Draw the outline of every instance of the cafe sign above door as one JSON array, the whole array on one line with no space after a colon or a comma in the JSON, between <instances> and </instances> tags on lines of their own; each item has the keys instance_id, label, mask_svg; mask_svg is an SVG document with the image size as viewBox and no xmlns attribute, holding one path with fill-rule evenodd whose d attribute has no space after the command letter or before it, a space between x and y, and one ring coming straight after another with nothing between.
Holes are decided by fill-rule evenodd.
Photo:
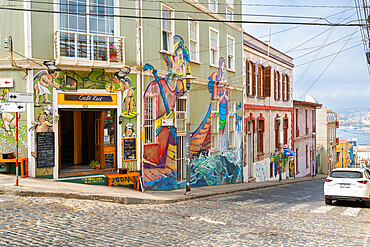
<instances>
[{"instance_id":1,"label":"cafe sign above door","mask_svg":"<svg viewBox=\"0 0 370 247\"><path fill-rule=\"evenodd\" d=\"M83 94L62 93L58 94L58 104L75 105L116 105L117 103L117 95L115 94Z\"/></svg>"}]
</instances>

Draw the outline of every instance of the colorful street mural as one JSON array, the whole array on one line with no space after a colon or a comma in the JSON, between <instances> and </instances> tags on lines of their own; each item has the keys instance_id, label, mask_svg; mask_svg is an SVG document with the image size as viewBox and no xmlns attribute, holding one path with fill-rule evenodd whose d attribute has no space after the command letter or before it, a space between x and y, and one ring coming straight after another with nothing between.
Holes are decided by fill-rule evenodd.
<instances>
[{"instance_id":1,"label":"colorful street mural","mask_svg":"<svg viewBox=\"0 0 370 247\"><path fill-rule=\"evenodd\" d=\"M255 162L253 165L255 169L255 173L256 181L257 182L267 181L269 178L269 170L270 160L269 158L258 162Z\"/></svg>"},{"instance_id":2,"label":"colorful street mural","mask_svg":"<svg viewBox=\"0 0 370 247\"><path fill-rule=\"evenodd\" d=\"M144 94L144 101L146 96L154 96L156 99L156 143L147 144L144 146L143 169L144 188L151 190L165 190L185 187L185 181L177 183L177 134L174 126L161 126L161 119L174 119L174 111L176 100L186 92L185 85L185 80L181 77L191 72L189 61L189 52L181 37L175 35L174 44L174 56L168 55L163 55L168 67L168 74L161 79L157 74L157 70L147 63L144 67L144 70L151 70L155 79L147 87ZM209 77L208 90L211 95L211 98L219 100L219 142L219 150L215 153L211 154L211 118L215 113L211 113L212 105L212 100L204 110L204 117L199 126L191 135L190 150L191 148L191 186L209 186L242 182L242 142L241 117L236 116L236 123L228 123L227 119L228 113L229 90L227 76L225 72L225 61L222 57L219 62L219 70ZM228 138L228 124L236 124L236 141L237 147L233 149L229 149Z\"/></svg>"}]
</instances>

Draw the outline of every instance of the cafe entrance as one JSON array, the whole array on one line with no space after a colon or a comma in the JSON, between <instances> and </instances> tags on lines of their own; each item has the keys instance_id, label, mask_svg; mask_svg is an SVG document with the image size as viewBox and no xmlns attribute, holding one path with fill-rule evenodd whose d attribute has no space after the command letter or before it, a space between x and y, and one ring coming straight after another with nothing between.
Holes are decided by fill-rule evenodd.
<instances>
[{"instance_id":1,"label":"cafe entrance","mask_svg":"<svg viewBox=\"0 0 370 247\"><path fill-rule=\"evenodd\" d=\"M58 179L61 177L70 177L102 173L113 172L122 167L122 159L118 159L122 154L121 141L122 130L118 122L121 109L121 94L116 92L112 93L108 93L104 90L99 90L81 89L74 92L66 92L53 90L53 117L54 115L53 128L55 133L54 148L55 165L53 169L53 179Z\"/></svg>"},{"instance_id":2,"label":"cafe entrance","mask_svg":"<svg viewBox=\"0 0 370 247\"><path fill-rule=\"evenodd\" d=\"M116 161L117 154L116 135L116 110L108 110L104 109L100 110L83 110L61 109L59 112L60 119L59 132L59 172L60 176L79 175L115 171L117 166Z\"/></svg>"}]
</instances>

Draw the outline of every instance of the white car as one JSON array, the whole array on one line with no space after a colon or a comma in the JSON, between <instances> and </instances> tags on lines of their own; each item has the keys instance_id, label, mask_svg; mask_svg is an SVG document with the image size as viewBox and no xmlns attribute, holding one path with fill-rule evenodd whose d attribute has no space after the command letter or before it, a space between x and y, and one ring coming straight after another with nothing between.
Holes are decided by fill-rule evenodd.
<instances>
[{"instance_id":1,"label":"white car","mask_svg":"<svg viewBox=\"0 0 370 247\"><path fill-rule=\"evenodd\" d=\"M331 205L333 200L363 201L367 207L370 207L370 173L368 169L364 168L336 168L338 169L333 169L326 179L324 185L325 204Z\"/></svg>"}]
</instances>

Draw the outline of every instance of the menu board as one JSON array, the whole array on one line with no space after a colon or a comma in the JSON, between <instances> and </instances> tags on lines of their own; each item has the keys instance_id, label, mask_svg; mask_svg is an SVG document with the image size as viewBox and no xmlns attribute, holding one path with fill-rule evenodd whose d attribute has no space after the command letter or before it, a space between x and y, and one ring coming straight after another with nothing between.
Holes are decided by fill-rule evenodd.
<instances>
[{"instance_id":1,"label":"menu board","mask_svg":"<svg viewBox=\"0 0 370 247\"><path fill-rule=\"evenodd\" d=\"M38 132L40 133L36 133L37 151L37 168L42 168L53 167L55 166L54 153L54 132Z\"/></svg>"},{"instance_id":2,"label":"menu board","mask_svg":"<svg viewBox=\"0 0 370 247\"><path fill-rule=\"evenodd\" d=\"M136 137L132 138L123 138L123 157L124 161L136 160Z\"/></svg>"},{"instance_id":3,"label":"menu board","mask_svg":"<svg viewBox=\"0 0 370 247\"><path fill-rule=\"evenodd\" d=\"M105 155L105 167L106 169L113 168L114 168L114 153L108 153L106 154Z\"/></svg>"}]
</instances>

